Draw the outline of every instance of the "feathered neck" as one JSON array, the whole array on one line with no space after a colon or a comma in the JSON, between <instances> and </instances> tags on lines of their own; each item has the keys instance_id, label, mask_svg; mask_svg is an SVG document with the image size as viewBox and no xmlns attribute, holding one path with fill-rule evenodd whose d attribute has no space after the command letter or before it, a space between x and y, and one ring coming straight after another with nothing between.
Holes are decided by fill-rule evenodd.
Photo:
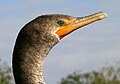
<instances>
[{"instance_id":1,"label":"feathered neck","mask_svg":"<svg viewBox=\"0 0 120 84\"><path fill-rule=\"evenodd\" d=\"M58 41L59 40L52 39L54 40L50 39L49 39L45 37L44 33L43 32L41 36L39 32L35 32L29 28L27 28L31 26L25 26L20 32L18 35L14 49L13 54L13 72L15 80L15 83L18 84L45 84L43 79L42 72L42 68L44 60L47 55L51 49Z\"/></svg>"}]
</instances>

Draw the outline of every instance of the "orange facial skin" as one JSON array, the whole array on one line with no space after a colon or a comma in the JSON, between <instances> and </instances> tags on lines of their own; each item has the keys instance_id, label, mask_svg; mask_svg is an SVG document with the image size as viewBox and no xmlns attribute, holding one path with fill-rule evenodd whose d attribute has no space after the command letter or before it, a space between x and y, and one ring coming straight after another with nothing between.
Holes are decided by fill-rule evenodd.
<instances>
[{"instance_id":1,"label":"orange facial skin","mask_svg":"<svg viewBox=\"0 0 120 84\"><path fill-rule=\"evenodd\" d=\"M60 26L56 33L59 37L61 39L65 36L72 32L73 31L82 27L93 22L100 20L107 17L107 14L103 12L98 12L100 13L96 13L88 16L75 18L70 20L62 19L63 22L64 20L64 25Z\"/></svg>"}]
</instances>

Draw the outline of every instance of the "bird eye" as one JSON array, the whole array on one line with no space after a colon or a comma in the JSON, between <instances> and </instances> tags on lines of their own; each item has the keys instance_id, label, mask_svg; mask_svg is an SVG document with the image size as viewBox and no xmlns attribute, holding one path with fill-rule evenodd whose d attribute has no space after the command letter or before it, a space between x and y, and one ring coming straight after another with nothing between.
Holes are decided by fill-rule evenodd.
<instances>
[{"instance_id":1,"label":"bird eye","mask_svg":"<svg viewBox=\"0 0 120 84\"><path fill-rule=\"evenodd\" d=\"M64 25L64 21L61 20L57 22L60 26Z\"/></svg>"}]
</instances>

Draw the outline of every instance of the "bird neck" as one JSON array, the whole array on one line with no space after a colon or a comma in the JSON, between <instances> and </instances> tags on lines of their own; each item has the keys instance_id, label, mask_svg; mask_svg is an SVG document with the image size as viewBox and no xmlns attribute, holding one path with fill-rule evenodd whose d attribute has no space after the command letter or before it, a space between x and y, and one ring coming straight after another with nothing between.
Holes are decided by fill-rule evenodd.
<instances>
[{"instance_id":1,"label":"bird neck","mask_svg":"<svg viewBox=\"0 0 120 84\"><path fill-rule=\"evenodd\" d=\"M56 43L48 43L50 44L46 43L34 44L33 43L29 45L28 43L22 43L18 41L17 41L14 49L13 56L13 72L16 84L45 84L43 79L42 72L43 63L45 58L51 49L54 45Z\"/></svg>"}]
</instances>

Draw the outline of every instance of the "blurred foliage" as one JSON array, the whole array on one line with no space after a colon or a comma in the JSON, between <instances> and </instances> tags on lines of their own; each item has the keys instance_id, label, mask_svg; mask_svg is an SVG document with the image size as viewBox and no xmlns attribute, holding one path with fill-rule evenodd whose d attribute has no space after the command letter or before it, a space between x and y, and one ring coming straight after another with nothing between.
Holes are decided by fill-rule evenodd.
<instances>
[{"instance_id":1,"label":"blurred foliage","mask_svg":"<svg viewBox=\"0 0 120 84\"><path fill-rule=\"evenodd\" d=\"M0 59L0 84L14 84L12 83L13 81L12 72L10 67L5 64L7 63L2 63Z\"/></svg>"},{"instance_id":2,"label":"blurred foliage","mask_svg":"<svg viewBox=\"0 0 120 84\"><path fill-rule=\"evenodd\" d=\"M104 67L100 69L95 71L83 73L73 72L75 73L70 74L67 76L61 79L62 80L58 83L61 84L120 84L120 68L112 67Z\"/></svg>"},{"instance_id":3,"label":"blurred foliage","mask_svg":"<svg viewBox=\"0 0 120 84\"><path fill-rule=\"evenodd\" d=\"M111 66L109 67L103 67L98 70L95 70L91 72L81 73L82 72L78 73L80 72L75 72L71 74L69 74L69 75L65 77L60 80L59 84L120 84L120 67L115 67ZM2 63L0 59L0 84L14 84L13 82L13 78L11 69L10 67L5 64L7 63Z\"/></svg>"}]
</instances>

